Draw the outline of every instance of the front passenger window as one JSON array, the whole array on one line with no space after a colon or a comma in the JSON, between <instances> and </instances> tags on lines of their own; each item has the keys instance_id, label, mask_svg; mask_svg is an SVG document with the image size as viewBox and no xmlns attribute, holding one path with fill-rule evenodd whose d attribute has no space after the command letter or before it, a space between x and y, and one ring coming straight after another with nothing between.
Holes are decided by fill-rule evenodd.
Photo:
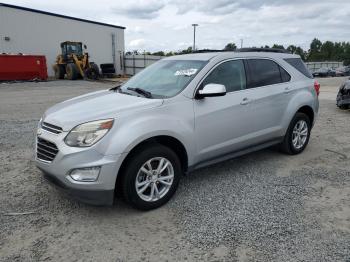
<instances>
[{"instance_id":1,"label":"front passenger window","mask_svg":"<svg viewBox=\"0 0 350 262\"><path fill-rule=\"evenodd\" d=\"M244 65L242 60L234 60L232 61L224 62L216 67L207 77L202 84L203 87L208 84L221 84L225 86L227 92L231 92L246 89L246 79Z\"/></svg>"}]
</instances>

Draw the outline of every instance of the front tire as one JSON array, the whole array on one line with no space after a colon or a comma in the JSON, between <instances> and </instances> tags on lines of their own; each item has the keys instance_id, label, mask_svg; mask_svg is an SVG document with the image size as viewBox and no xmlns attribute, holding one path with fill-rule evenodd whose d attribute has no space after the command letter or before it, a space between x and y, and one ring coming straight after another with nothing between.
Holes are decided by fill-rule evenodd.
<instances>
[{"instance_id":1,"label":"front tire","mask_svg":"<svg viewBox=\"0 0 350 262\"><path fill-rule=\"evenodd\" d=\"M125 200L135 208L143 210L149 210L157 208L169 201L176 191L182 172L180 160L176 154L169 148L159 144L145 146L131 156L122 172L122 191Z\"/></svg>"},{"instance_id":2,"label":"front tire","mask_svg":"<svg viewBox=\"0 0 350 262\"><path fill-rule=\"evenodd\" d=\"M68 65L67 63L66 69L67 79L71 80L75 80L77 79L79 74L79 70L77 66L73 63L69 63Z\"/></svg>"},{"instance_id":3,"label":"front tire","mask_svg":"<svg viewBox=\"0 0 350 262\"><path fill-rule=\"evenodd\" d=\"M283 142L281 145L281 149L284 153L292 155L298 154L302 152L306 147L309 141L311 130L311 122L309 117L305 113L297 112L293 118L289 126Z\"/></svg>"}]
</instances>

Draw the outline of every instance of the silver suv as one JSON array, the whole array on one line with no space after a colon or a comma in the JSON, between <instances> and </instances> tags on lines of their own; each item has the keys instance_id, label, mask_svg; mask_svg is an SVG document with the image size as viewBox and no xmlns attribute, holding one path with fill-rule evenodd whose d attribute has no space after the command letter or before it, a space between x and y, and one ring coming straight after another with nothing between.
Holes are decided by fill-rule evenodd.
<instances>
[{"instance_id":1,"label":"silver suv","mask_svg":"<svg viewBox=\"0 0 350 262\"><path fill-rule=\"evenodd\" d=\"M112 204L117 193L122 195L125 200L136 208L146 210L156 208L167 202L175 192L182 175L205 166L278 144L285 153L297 154L303 151L308 143L312 127L319 108L318 97L319 85L308 71L299 56L285 53L255 52L215 52L184 55L166 58L148 67L121 86L80 96L60 103L47 110L40 121L36 139L36 163L48 179L79 200L92 204L101 205Z\"/></svg>"}]
</instances>

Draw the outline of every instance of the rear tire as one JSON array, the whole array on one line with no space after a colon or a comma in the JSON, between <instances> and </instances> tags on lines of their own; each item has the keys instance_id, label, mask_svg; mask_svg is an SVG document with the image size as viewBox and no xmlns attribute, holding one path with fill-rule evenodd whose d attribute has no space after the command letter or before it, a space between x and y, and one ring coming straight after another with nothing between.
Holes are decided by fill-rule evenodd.
<instances>
[{"instance_id":1,"label":"rear tire","mask_svg":"<svg viewBox=\"0 0 350 262\"><path fill-rule=\"evenodd\" d=\"M177 155L169 148L159 144L155 144L143 147L131 156L123 169L121 184L123 196L126 201L136 209L145 210L149 210L157 208L169 201L176 191L182 172L180 161ZM161 170L165 168L162 172L156 170Z\"/></svg>"},{"instance_id":2,"label":"rear tire","mask_svg":"<svg viewBox=\"0 0 350 262\"><path fill-rule=\"evenodd\" d=\"M297 112L290 123L282 144L281 145L281 151L287 154L293 155L301 153L306 147L309 141L311 130L311 124L310 119L305 113Z\"/></svg>"},{"instance_id":3,"label":"rear tire","mask_svg":"<svg viewBox=\"0 0 350 262\"><path fill-rule=\"evenodd\" d=\"M64 65L62 65L57 64L53 66L55 67L54 68L55 78L58 79L64 79L65 73L65 69Z\"/></svg>"},{"instance_id":4,"label":"rear tire","mask_svg":"<svg viewBox=\"0 0 350 262\"><path fill-rule=\"evenodd\" d=\"M76 80L78 77L78 70L77 66L73 63L68 63L66 67L67 79L72 80Z\"/></svg>"}]
</instances>

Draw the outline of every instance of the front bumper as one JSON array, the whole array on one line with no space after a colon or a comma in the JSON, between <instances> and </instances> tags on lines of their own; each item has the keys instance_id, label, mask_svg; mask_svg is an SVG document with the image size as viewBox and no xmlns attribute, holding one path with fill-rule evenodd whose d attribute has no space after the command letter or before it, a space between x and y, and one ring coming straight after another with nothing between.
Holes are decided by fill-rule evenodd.
<instances>
[{"instance_id":1,"label":"front bumper","mask_svg":"<svg viewBox=\"0 0 350 262\"><path fill-rule=\"evenodd\" d=\"M68 147L63 140L67 133L55 134L42 130L39 137L56 145L58 149L58 153L51 162L39 160L36 155L36 164L39 169L43 171L44 177L74 198L82 202L95 205L109 205L113 204L114 198L114 193L116 180L119 169L126 154L110 155L104 155L97 151L96 147L80 148ZM76 181L71 178L69 174L74 169L81 168L96 167L100 167L100 172L96 181L92 182L86 182ZM35 151L37 151L37 140L36 138Z\"/></svg>"},{"instance_id":2,"label":"front bumper","mask_svg":"<svg viewBox=\"0 0 350 262\"><path fill-rule=\"evenodd\" d=\"M68 187L60 181L57 177L47 173L43 171L45 179L61 191L62 191L69 196L81 202L92 205L101 206L112 205L114 200L114 190L88 190L76 189Z\"/></svg>"}]
</instances>

